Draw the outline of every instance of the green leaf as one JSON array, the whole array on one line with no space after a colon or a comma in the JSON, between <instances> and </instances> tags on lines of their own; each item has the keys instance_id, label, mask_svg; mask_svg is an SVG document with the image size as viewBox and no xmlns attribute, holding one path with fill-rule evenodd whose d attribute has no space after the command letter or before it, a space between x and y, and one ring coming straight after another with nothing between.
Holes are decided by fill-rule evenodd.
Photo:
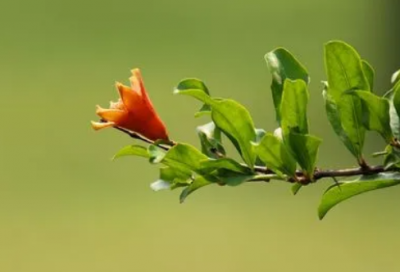
<instances>
[{"instance_id":1,"label":"green leaf","mask_svg":"<svg viewBox=\"0 0 400 272\"><path fill-rule=\"evenodd\" d=\"M293 129L302 134L308 134L307 106L308 102L308 92L306 84L303 80L297 80L293 81L286 79L284 85L280 111L281 113L281 126L283 130L284 134L290 130Z\"/></svg>"},{"instance_id":2,"label":"green leaf","mask_svg":"<svg viewBox=\"0 0 400 272\"><path fill-rule=\"evenodd\" d=\"M236 143L236 146L244 161L248 166L252 168L255 162L256 156L253 149L252 142L256 139L256 135L253 121L247 109L235 101L229 99L225 100L215 101L212 107L212 119L218 128L230 139L234 139L233 143Z\"/></svg>"},{"instance_id":3,"label":"green leaf","mask_svg":"<svg viewBox=\"0 0 400 272\"><path fill-rule=\"evenodd\" d=\"M166 153L162 156L156 157L156 161L162 163L183 173L189 174L192 172L197 172L201 174L200 170L201 166L201 161L206 160L207 156L203 154L196 148L188 144L179 143L174 146ZM157 153L158 156L159 149Z\"/></svg>"},{"instance_id":4,"label":"green leaf","mask_svg":"<svg viewBox=\"0 0 400 272\"><path fill-rule=\"evenodd\" d=\"M400 70L396 71L392 76L391 79L391 83L394 84L395 84L400 81Z\"/></svg>"},{"instance_id":5,"label":"green leaf","mask_svg":"<svg viewBox=\"0 0 400 272\"><path fill-rule=\"evenodd\" d=\"M318 211L319 218L322 220L329 210L341 202L357 195L370 191L385 188L396 185L400 184L400 173L382 173L377 175L364 176L354 181L340 183L339 185L334 185L328 188L324 194L321 201Z\"/></svg>"},{"instance_id":6,"label":"green leaf","mask_svg":"<svg viewBox=\"0 0 400 272\"><path fill-rule=\"evenodd\" d=\"M290 131L285 137L289 145L294 157L300 166L306 173L306 175L312 178L315 168L315 164L317 159L318 151L320 145L322 140L314 136L310 135L305 135Z\"/></svg>"},{"instance_id":7,"label":"green leaf","mask_svg":"<svg viewBox=\"0 0 400 272\"><path fill-rule=\"evenodd\" d=\"M325 45L325 69L327 74L329 87L329 92L335 102L339 101L343 93L350 90L370 90L370 85L364 73L362 62L360 56L354 48L344 42L338 41L331 41Z\"/></svg>"},{"instance_id":8,"label":"green leaf","mask_svg":"<svg viewBox=\"0 0 400 272\"><path fill-rule=\"evenodd\" d=\"M304 186L300 183L297 182L293 184L291 188L291 190L294 196L295 195L300 191L300 189Z\"/></svg>"},{"instance_id":9,"label":"green leaf","mask_svg":"<svg viewBox=\"0 0 400 272\"><path fill-rule=\"evenodd\" d=\"M138 145L128 145L130 146L126 146L120 150L114 155L113 160L121 157L128 156L138 156L146 158L149 158L150 156L146 148L142 146Z\"/></svg>"},{"instance_id":10,"label":"green leaf","mask_svg":"<svg viewBox=\"0 0 400 272\"><path fill-rule=\"evenodd\" d=\"M194 191L206 185L218 182L218 179L201 169L201 162L207 159L207 156L194 147L188 144L179 143L172 147L167 153L162 152L159 148L153 145L149 146L149 152L153 157L153 162L163 163L164 165L169 166L170 170L165 169L161 174L160 179L166 181L173 179L173 182L170 187L173 188L189 185L181 192L181 203L190 194ZM163 155L159 154L163 153ZM188 179L184 178L188 177Z\"/></svg>"},{"instance_id":11,"label":"green leaf","mask_svg":"<svg viewBox=\"0 0 400 272\"><path fill-rule=\"evenodd\" d=\"M190 185L185 188L180 195L180 202L183 203L188 196L195 191L205 186L212 184L213 183L201 176L197 176Z\"/></svg>"},{"instance_id":12,"label":"green leaf","mask_svg":"<svg viewBox=\"0 0 400 272\"><path fill-rule=\"evenodd\" d=\"M362 152L365 136L365 130L362 125L363 111L358 97L350 96L343 96L344 93L353 90L371 90L368 80L364 73L363 65L360 56L352 46L340 41L333 41L325 44L325 69L327 74L329 87L326 91L329 95L331 101L337 105L338 115L340 119L342 129L347 138L351 143L351 149L348 142L344 142L346 146L358 160L360 162L362 158ZM336 132L339 129L334 128Z\"/></svg>"},{"instance_id":13,"label":"green leaf","mask_svg":"<svg viewBox=\"0 0 400 272\"><path fill-rule=\"evenodd\" d=\"M206 85L202 81L198 79L191 78L189 79L185 79L181 81L178 85L176 89L180 91L195 90L197 90L204 93L208 96L210 94L208 89ZM199 117L205 114L209 114L211 112L211 108L209 104L204 104L196 114L195 112L195 117Z\"/></svg>"},{"instance_id":14,"label":"green leaf","mask_svg":"<svg viewBox=\"0 0 400 272\"><path fill-rule=\"evenodd\" d=\"M373 68L366 60L362 60L362 68L365 76L368 81L370 88L371 91L373 91L374 82L375 72Z\"/></svg>"},{"instance_id":15,"label":"green leaf","mask_svg":"<svg viewBox=\"0 0 400 272\"><path fill-rule=\"evenodd\" d=\"M390 106L388 100L380 97L372 93L363 91L355 91L351 93L356 95L360 98L363 103L364 115L364 122L365 127L369 130L375 131L381 134L381 136L385 139L388 144L393 140L393 135L391 131L389 110Z\"/></svg>"},{"instance_id":16,"label":"green leaf","mask_svg":"<svg viewBox=\"0 0 400 272\"><path fill-rule=\"evenodd\" d=\"M304 67L290 52L283 48L278 48L270 52L265 55L265 59L273 79L271 87L276 114L276 119L280 122L281 118L280 113L282 96L285 79L289 79L294 80L300 79L308 84L310 79L308 73Z\"/></svg>"},{"instance_id":17,"label":"green leaf","mask_svg":"<svg viewBox=\"0 0 400 272\"><path fill-rule=\"evenodd\" d=\"M232 142L238 150L246 164L252 168L254 165L256 157L251 143L256 139L255 127L252 119L249 113L245 107L233 100L229 99L213 99L204 92L197 90L189 89L191 90L181 90L177 88L174 93L180 94L189 95L211 106L212 109L211 114L212 119L215 124Z\"/></svg>"},{"instance_id":18,"label":"green leaf","mask_svg":"<svg viewBox=\"0 0 400 272\"><path fill-rule=\"evenodd\" d=\"M229 170L236 173L245 174L251 174L254 172L249 168L244 166L234 160L230 158L221 158L217 159L214 159L210 160L210 159L202 161L201 160L201 165L200 167L201 171L206 172L211 172L220 169L224 169Z\"/></svg>"},{"instance_id":19,"label":"green leaf","mask_svg":"<svg viewBox=\"0 0 400 272\"><path fill-rule=\"evenodd\" d=\"M219 158L218 154L225 155L226 153L221 140L221 133L219 129L217 128L213 122L210 122L210 123L197 127L197 133L200 139L201 147L203 153L209 157L214 158Z\"/></svg>"},{"instance_id":20,"label":"green leaf","mask_svg":"<svg viewBox=\"0 0 400 272\"><path fill-rule=\"evenodd\" d=\"M340 139L351 153L357 158L362 155L359 149L356 145L354 145L353 143L350 139L347 134L343 129L339 110L337 105L330 96L327 91L328 86L325 83L325 87L323 91L323 95L325 102L325 108L327 115L329 121L336 134L338 135Z\"/></svg>"},{"instance_id":21,"label":"green leaf","mask_svg":"<svg viewBox=\"0 0 400 272\"><path fill-rule=\"evenodd\" d=\"M292 156L288 151L286 147L282 141L278 138L270 133L267 133L261 141L256 147L257 154L267 167L273 171L278 174L283 173L291 177L295 176L296 166L296 162Z\"/></svg>"}]
</instances>

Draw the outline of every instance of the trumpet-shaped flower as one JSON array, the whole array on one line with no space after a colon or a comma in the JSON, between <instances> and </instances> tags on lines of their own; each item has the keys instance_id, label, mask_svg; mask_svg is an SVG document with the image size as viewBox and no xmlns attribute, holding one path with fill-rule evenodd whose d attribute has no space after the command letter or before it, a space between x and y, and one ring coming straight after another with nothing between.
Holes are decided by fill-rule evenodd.
<instances>
[{"instance_id":1,"label":"trumpet-shaped flower","mask_svg":"<svg viewBox=\"0 0 400 272\"><path fill-rule=\"evenodd\" d=\"M133 69L130 79L131 87L129 87L117 82L116 87L119 93L120 97L117 102L110 102L110 107L107 109L97 106L96 114L102 118L100 122L92 122L92 127L96 130L108 127L117 127L137 133L151 140L155 141L160 139L164 140L168 140L168 136L165 125L157 114L146 92L140 71L139 69Z\"/></svg>"}]
</instances>

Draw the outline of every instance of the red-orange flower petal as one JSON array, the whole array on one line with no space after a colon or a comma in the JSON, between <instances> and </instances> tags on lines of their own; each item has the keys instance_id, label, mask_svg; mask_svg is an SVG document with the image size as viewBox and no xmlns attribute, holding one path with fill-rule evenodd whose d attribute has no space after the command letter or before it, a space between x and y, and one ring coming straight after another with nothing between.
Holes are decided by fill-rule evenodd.
<instances>
[{"instance_id":1,"label":"red-orange flower petal","mask_svg":"<svg viewBox=\"0 0 400 272\"><path fill-rule=\"evenodd\" d=\"M141 102L141 98L139 94L133 91L128 87L122 84L117 82L116 85L117 88L120 96L123 103L127 109L133 109L135 106L140 104Z\"/></svg>"},{"instance_id":2,"label":"red-orange flower petal","mask_svg":"<svg viewBox=\"0 0 400 272\"><path fill-rule=\"evenodd\" d=\"M153 106L146 92L140 71L139 69L133 69L130 79L131 84L131 88L130 88L120 83L115 84L118 90L121 98L115 103L111 101L110 109L104 109L98 106L96 113L106 122L92 122L92 127L97 130L106 127L116 126L138 133L147 138L154 141L160 139L168 140L168 134L164 124L155 111Z\"/></svg>"},{"instance_id":3,"label":"red-orange flower petal","mask_svg":"<svg viewBox=\"0 0 400 272\"><path fill-rule=\"evenodd\" d=\"M97 107L96 114L100 116L103 119L107 121L118 123L119 121L123 119L126 114L125 111L116 109L104 109L98 106Z\"/></svg>"}]
</instances>

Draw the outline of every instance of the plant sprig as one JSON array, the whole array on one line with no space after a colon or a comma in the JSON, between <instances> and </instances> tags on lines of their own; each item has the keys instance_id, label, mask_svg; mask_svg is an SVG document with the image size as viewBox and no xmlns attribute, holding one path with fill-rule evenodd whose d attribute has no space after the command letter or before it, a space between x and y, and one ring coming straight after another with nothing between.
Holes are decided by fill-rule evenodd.
<instances>
[{"instance_id":1,"label":"plant sprig","mask_svg":"<svg viewBox=\"0 0 400 272\"><path fill-rule=\"evenodd\" d=\"M321 169L317 167L318 153L322 140L312 134L307 115L309 74L304 66L287 49L279 48L267 53L265 58L272 75L272 83L271 87L278 128L273 132L266 132L262 129L255 127L251 116L244 106L233 100L213 97L205 83L197 79L185 79L178 84L174 93L192 97L202 102L204 106L194 116L210 116L211 122L197 128L201 146L201 151L188 144L166 140L151 140L121 126L114 126L135 139L145 142L149 146L132 145L124 148L117 153L115 157L134 155L148 158L151 163L164 165L160 170L160 179L152 184L153 190L183 188L180 198L181 203L193 192L205 186L213 184L235 186L248 182L267 182L277 180L292 183L295 195L303 186L325 179L333 180L333 184L324 192L318 211L321 220L331 208L350 197L366 192L400 184L400 145L397 139L400 134L400 84L398 72L392 78L393 87L384 97L374 93L374 71L371 65L359 55L354 48L342 41L331 41L325 45L325 68L327 76L322 92L328 119L335 133L343 144L354 157L359 167L338 169ZM369 166L363 155L364 140L367 131L375 131L381 135L387 144L377 154L382 157L382 165ZM243 160L237 162L226 153L221 135L225 136L234 146ZM337 178L347 178L344 182Z\"/></svg>"}]
</instances>

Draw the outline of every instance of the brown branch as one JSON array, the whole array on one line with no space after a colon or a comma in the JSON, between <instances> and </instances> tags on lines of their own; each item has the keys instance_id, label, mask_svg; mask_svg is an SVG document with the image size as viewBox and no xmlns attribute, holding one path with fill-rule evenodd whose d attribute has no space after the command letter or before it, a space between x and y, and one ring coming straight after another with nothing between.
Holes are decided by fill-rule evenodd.
<instances>
[{"instance_id":1,"label":"brown branch","mask_svg":"<svg viewBox=\"0 0 400 272\"><path fill-rule=\"evenodd\" d=\"M296 172L296 178L292 178L287 181L292 183L299 182L305 185L318 180L325 178L349 177L353 176L378 174L378 173L394 171L390 169L385 169L385 167L381 165L375 166L369 166L364 162L360 167L354 168L342 169L330 170L326 170L316 169L312 179L306 177L302 171L298 170ZM125 133L132 138L140 140L149 144L154 144L163 149L167 151L173 146L177 143L173 141L158 143L148 139L138 134L125 129L118 127L114 127L117 129ZM254 166L254 171L261 174L275 174L274 172L266 167L260 166ZM262 181L265 182L265 179L259 179L249 180L252 182ZM221 157L225 157L220 153L218 151L213 149L212 152L217 152L217 155ZM249 167L246 164L241 164L245 167Z\"/></svg>"}]
</instances>

